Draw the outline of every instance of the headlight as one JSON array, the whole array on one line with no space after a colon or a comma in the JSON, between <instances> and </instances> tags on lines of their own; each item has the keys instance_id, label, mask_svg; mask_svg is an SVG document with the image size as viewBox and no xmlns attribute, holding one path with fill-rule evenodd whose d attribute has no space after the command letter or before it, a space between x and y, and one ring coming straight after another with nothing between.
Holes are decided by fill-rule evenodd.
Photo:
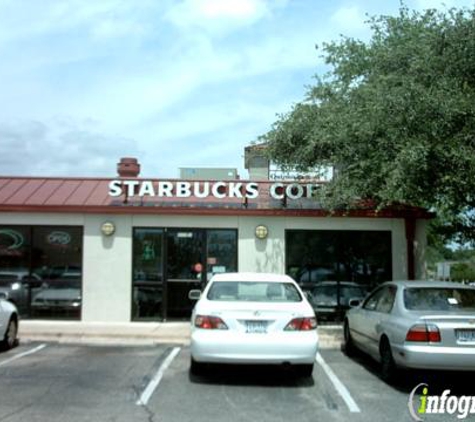
<instances>
[{"instance_id":1,"label":"headlight","mask_svg":"<svg viewBox=\"0 0 475 422\"><path fill-rule=\"evenodd\" d=\"M11 290L16 291L14 290L19 290L21 287L21 283L17 282L13 283L11 286Z\"/></svg>"}]
</instances>

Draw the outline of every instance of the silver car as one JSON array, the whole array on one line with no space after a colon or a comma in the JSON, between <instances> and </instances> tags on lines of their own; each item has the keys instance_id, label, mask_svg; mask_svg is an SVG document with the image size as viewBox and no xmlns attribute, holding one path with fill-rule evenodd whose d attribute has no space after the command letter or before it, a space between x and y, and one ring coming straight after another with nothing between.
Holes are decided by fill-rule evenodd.
<instances>
[{"instance_id":1,"label":"silver car","mask_svg":"<svg viewBox=\"0 0 475 422\"><path fill-rule=\"evenodd\" d=\"M9 349L13 347L17 344L18 323L19 317L17 308L10 302L6 300L6 294L2 292L0 295L0 349Z\"/></svg>"},{"instance_id":2,"label":"silver car","mask_svg":"<svg viewBox=\"0 0 475 422\"><path fill-rule=\"evenodd\" d=\"M200 297L192 313L191 347L191 373L201 373L205 363L264 364L294 364L301 376L311 377L316 357L318 341L316 317L312 308L300 288L293 279L285 275L250 273L230 273L214 275L201 295L199 291L190 291L190 299Z\"/></svg>"},{"instance_id":3,"label":"silver car","mask_svg":"<svg viewBox=\"0 0 475 422\"><path fill-rule=\"evenodd\" d=\"M365 352L381 363L382 378L388 380L393 378L398 367L426 369L455 370L475 370L475 288L458 283L425 281L399 281L384 283L371 293L360 305L349 310L344 321L344 348L349 355L357 348Z\"/></svg>"}]
</instances>

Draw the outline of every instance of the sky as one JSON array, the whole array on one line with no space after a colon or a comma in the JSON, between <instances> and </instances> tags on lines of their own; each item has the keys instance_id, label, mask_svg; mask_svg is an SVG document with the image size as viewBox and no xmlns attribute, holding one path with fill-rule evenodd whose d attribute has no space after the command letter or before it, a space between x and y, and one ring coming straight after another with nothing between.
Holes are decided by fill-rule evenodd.
<instances>
[{"instance_id":1,"label":"sky","mask_svg":"<svg viewBox=\"0 0 475 422\"><path fill-rule=\"evenodd\" d=\"M141 177L175 178L179 176L179 167L224 167L237 168L242 178L248 178L244 165L244 148L270 130L278 115L291 111L292 105L303 99L315 76L326 71L316 45L338 39L342 35L369 40L368 16L398 13L399 0L42 0L0 0L0 175L114 177L119 157L136 157L141 162ZM413 9L460 7L472 7L475 0L406 0L404 4Z\"/></svg>"}]
</instances>

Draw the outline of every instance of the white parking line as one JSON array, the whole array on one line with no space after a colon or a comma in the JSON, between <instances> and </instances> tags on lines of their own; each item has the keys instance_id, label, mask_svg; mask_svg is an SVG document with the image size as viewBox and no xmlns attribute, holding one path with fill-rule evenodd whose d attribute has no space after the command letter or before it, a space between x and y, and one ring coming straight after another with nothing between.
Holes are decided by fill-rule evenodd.
<instances>
[{"instance_id":1,"label":"white parking line","mask_svg":"<svg viewBox=\"0 0 475 422\"><path fill-rule=\"evenodd\" d=\"M155 375L149 383L138 400L137 399L136 405L143 406L147 405L148 401L160 382L166 370L170 365L176 356L177 356L181 349L180 347L175 347L163 362Z\"/></svg>"},{"instance_id":2,"label":"white parking line","mask_svg":"<svg viewBox=\"0 0 475 422\"><path fill-rule=\"evenodd\" d=\"M353 413L358 413L362 412L352 397L348 390L335 374L319 353L317 353L316 361L322 367L333 384L337 391L345 402L349 409Z\"/></svg>"},{"instance_id":3,"label":"white parking line","mask_svg":"<svg viewBox=\"0 0 475 422\"><path fill-rule=\"evenodd\" d=\"M46 344L42 344L28 351L15 355L9 359L6 360L0 363L0 366L2 366L28 355L33 354L41 350L46 347Z\"/></svg>"}]
</instances>

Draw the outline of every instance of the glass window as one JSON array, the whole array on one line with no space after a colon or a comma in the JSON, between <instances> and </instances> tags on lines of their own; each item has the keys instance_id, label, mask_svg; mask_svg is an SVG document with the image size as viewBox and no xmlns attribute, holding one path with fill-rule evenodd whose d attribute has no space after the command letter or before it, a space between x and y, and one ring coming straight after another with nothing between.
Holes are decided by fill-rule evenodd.
<instances>
[{"instance_id":1,"label":"glass window","mask_svg":"<svg viewBox=\"0 0 475 422\"><path fill-rule=\"evenodd\" d=\"M318 284L311 292L312 297L317 305L328 304L335 305L339 304L348 307L351 299L363 300L367 294L366 287L358 285L354 283L334 282L328 281ZM339 290L339 296L338 293L338 288Z\"/></svg>"},{"instance_id":2,"label":"glass window","mask_svg":"<svg viewBox=\"0 0 475 422\"><path fill-rule=\"evenodd\" d=\"M210 280L213 275L218 273L233 272L237 271L237 230L221 230L207 230L207 279Z\"/></svg>"},{"instance_id":3,"label":"glass window","mask_svg":"<svg viewBox=\"0 0 475 422\"><path fill-rule=\"evenodd\" d=\"M170 230L167 235L168 259L168 278L176 280L195 280L202 281L205 249L205 240L206 238L204 230L184 229L178 230Z\"/></svg>"},{"instance_id":4,"label":"glass window","mask_svg":"<svg viewBox=\"0 0 475 422\"><path fill-rule=\"evenodd\" d=\"M408 310L423 311L445 311L454 309L475 311L475 289L445 288L411 288L413 287L404 289L404 302L405 306Z\"/></svg>"},{"instance_id":5,"label":"glass window","mask_svg":"<svg viewBox=\"0 0 475 422\"><path fill-rule=\"evenodd\" d=\"M68 318L80 319L81 305L82 254L82 228L76 227L53 226L49 227L39 226L0 226L0 291L6 293L8 299L16 304L22 317L30 316Z\"/></svg>"},{"instance_id":6,"label":"glass window","mask_svg":"<svg viewBox=\"0 0 475 422\"><path fill-rule=\"evenodd\" d=\"M308 288L323 281L341 281L354 282L365 285L370 288L384 281L391 280L392 274L391 231L332 231L289 230L286 234L286 261L287 273L302 285Z\"/></svg>"},{"instance_id":7,"label":"glass window","mask_svg":"<svg viewBox=\"0 0 475 422\"><path fill-rule=\"evenodd\" d=\"M12 226L0 226L0 292L6 294L7 299L16 305L23 316L28 313L31 291L32 288L37 289L41 281L40 275L30 273L30 245L31 241L30 234L31 232L29 227Z\"/></svg>"},{"instance_id":8,"label":"glass window","mask_svg":"<svg viewBox=\"0 0 475 422\"><path fill-rule=\"evenodd\" d=\"M332 303L334 310L332 315L325 315L329 319L340 319L348 305L347 296L363 299L367 292L383 282L392 279L392 264L391 231L364 231L322 230L318 231L308 230L287 230L286 235L286 272L299 283L304 290L312 292L312 296L320 296L325 303ZM318 290L318 286L325 286L326 291ZM348 286L360 286L360 290L355 289ZM334 290L330 293L331 285L335 286Z\"/></svg>"},{"instance_id":9,"label":"glass window","mask_svg":"<svg viewBox=\"0 0 475 422\"><path fill-rule=\"evenodd\" d=\"M143 229L134 229L133 252L133 292L132 315L132 320L156 319L161 317L163 313L163 283L164 279L163 270L163 230L154 228L148 229Z\"/></svg>"},{"instance_id":10,"label":"glass window","mask_svg":"<svg viewBox=\"0 0 475 422\"><path fill-rule=\"evenodd\" d=\"M293 284L289 283L265 282L216 282L212 284L207 296L208 300L225 301L241 301L264 302L298 302L302 301L302 297Z\"/></svg>"},{"instance_id":11,"label":"glass window","mask_svg":"<svg viewBox=\"0 0 475 422\"><path fill-rule=\"evenodd\" d=\"M366 310L375 311L379 302L380 298L384 295L385 291L385 289L384 288L380 288L374 292L368 297L362 307Z\"/></svg>"},{"instance_id":12,"label":"glass window","mask_svg":"<svg viewBox=\"0 0 475 422\"><path fill-rule=\"evenodd\" d=\"M41 288L32 295L31 302L31 312L33 316L45 317L80 319L82 297L81 293L82 285L82 229L77 227L32 227L32 246L31 253L32 273L41 276L42 282Z\"/></svg>"},{"instance_id":13,"label":"glass window","mask_svg":"<svg viewBox=\"0 0 475 422\"><path fill-rule=\"evenodd\" d=\"M150 282L163 282L163 259L162 255L163 243L163 229L135 229L134 234L133 261L134 274L133 275L134 281L139 282L145 281Z\"/></svg>"},{"instance_id":14,"label":"glass window","mask_svg":"<svg viewBox=\"0 0 475 422\"><path fill-rule=\"evenodd\" d=\"M396 295L397 290L395 286L387 286L382 290L384 290L383 294L380 298L378 303L376 309L377 312L386 313L390 313L393 307Z\"/></svg>"}]
</instances>

